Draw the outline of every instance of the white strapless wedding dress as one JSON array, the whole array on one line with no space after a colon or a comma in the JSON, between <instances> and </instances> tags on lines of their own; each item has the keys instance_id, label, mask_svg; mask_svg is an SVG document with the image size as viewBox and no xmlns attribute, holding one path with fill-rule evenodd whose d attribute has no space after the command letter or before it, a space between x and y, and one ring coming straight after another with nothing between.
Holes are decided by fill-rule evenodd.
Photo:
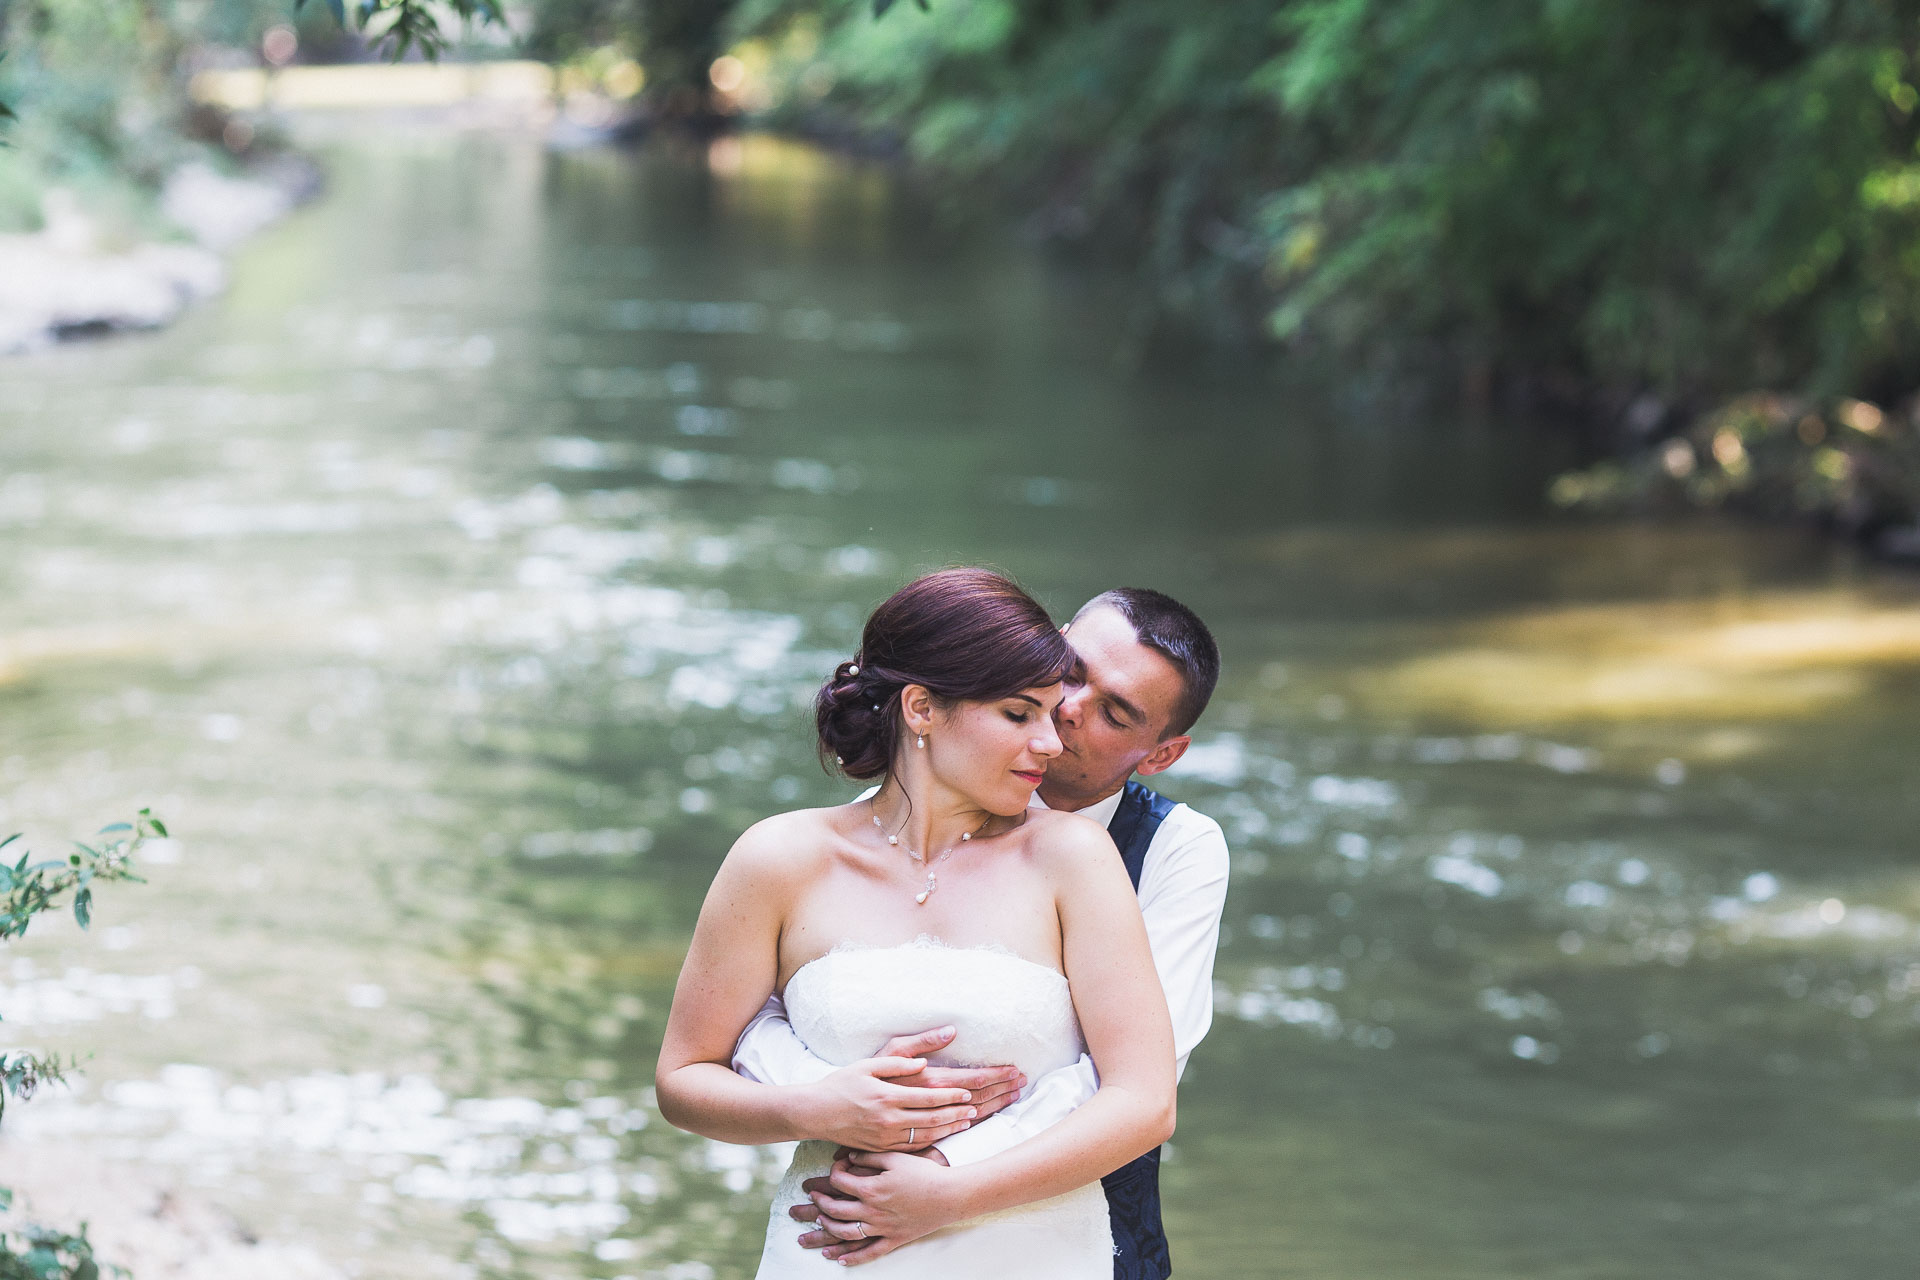
<instances>
[{"instance_id":1,"label":"white strapless wedding dress","mask_svg":"<svg viewBox=\"0 0 1920 1280\"><path fill-rule=\"evenodd\" d=\"M1000 949L948 947L925 936L915 943L881 947L843 946L809 963L793 975L783 996L791 1025L815 1054L840 1066L872 1055L890 1037L945 1025L957 1027L954 1041L931 1061L942 1066L1017 1064L1030 1080L1077 1061L1085 1049L1064 975ZM1061 1196L955 1224L854 1270L860 1276L958 1280L1112 1280L1113 1254L1106 1199L1098 1181ZM787 1208L805 1201L801 1181L828 1172L833 1148L829 1142L802 1142L773 1200L758 1280L846 1275L849 1271L796 1244L809 1227L788 1217Z\"/></svg>"}]
</instances>

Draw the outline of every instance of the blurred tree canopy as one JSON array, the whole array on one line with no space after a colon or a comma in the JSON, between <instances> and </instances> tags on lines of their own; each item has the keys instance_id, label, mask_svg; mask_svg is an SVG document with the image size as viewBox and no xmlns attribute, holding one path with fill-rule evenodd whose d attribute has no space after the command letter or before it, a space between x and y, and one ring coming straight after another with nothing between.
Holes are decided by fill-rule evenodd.
<instances>
[{"instance_id":1,"label":"blurred tree canopy","mask_svg":"<svg viewBox=\"0 0 1920 1280\"><path fill-rule=\"evenodd\" d=\"M0 0L0 143L0 232L36 226L41 218L41 199L53 185L71 190L100 221L131 237L151 229L148 197L167 172L203 152L193 146L183 83L196 55L212 46L258 58L261 36L272 26L297 25L300 46L351 55L360 51L351 33L395 59L414 51L434 57L447 48L458 24L502 22L495 0L268 0Z\"/></svg>"},{"instance_id":2,"label":"blurred tree canopy","mask_svg":"<svg viewBox=\"0 0 1920 1280\"><path fill-rule=\"evenodd\" d=\"M789 103L850 114L871 128L897 131L920 163L1010 192L1050 234L1137 253L1165 313L1240 333L1259 324L1283 339L1326 348L1420 355L1459 367L1699 400L1759 386L1876 395L1920 384L1919 0L1332 0L933 0L930 13L900 4L876 19L872 0L738 0L728 18L733 38L765 41Z\"/></svg>"},{"instance_id":3,"label":"blurred tree canopy","mask_svg":"<svg viewBox=\"0 0 1920 1280\"><path fill-rule=\"evenodd\" d=\"M650 103L656 115L687 120L711 117L714 107L709 67L727 49L732 0L539 0L527 45L530 53L549 60L565 61L600 46L619 46L638 54Z\"/></svg>"}]
</instances>

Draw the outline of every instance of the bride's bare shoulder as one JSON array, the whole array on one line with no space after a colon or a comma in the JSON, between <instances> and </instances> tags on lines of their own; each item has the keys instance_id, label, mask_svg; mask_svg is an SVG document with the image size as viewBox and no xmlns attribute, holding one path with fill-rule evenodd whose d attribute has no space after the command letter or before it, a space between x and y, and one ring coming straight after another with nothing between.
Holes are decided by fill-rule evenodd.
<instances>
[{"instance_id":1,"label":"bride's bare shoulder","mask_svg":"<svg viewBox=\"0 0 1920 1280\"><path fill-rule=\"evenodd\" d=\"M1078 814L1051 811L1033 815L1041 821L1030 824L1029 858L1032 865L1052 888L1059 903L1112 905L1133 894L1123 860L1105 826ZM1076 913L1075 919L1093 918Z\"/></svg>"},{"instance_id":2,"label":"bride's bare shoulder","mask_svg":"<svg viewBox=\"0 0 1920 1280\"><path fill-rule=\"evenodd\" d=\"M1036 809L1028 810L1026 828L1031 856L1050 862L1078 863L1089 857L1112 858L1115 847L1105 828L1095 821L1075 813Z\"/></svg>"},{"instance_id":3,"label":"bride's bare shoulder","mask_svg":"<svg viewBox=\"0 0 1920 1280\"><path fill-rule=\"evenodd\" d=\"M787 879L815 872L843 838L843 807L804 809L775 814L756 822L738 837L727 856L729 868L760 878Z\"/></svg>"}]
</instances>

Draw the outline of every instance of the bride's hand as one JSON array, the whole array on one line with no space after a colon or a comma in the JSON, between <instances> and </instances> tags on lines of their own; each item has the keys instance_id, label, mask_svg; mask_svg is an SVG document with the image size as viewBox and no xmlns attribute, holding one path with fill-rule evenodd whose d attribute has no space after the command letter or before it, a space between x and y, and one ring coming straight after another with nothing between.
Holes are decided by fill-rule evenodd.
<instances>
[{"instance_id":1,"label":"bride's hand","mask_svg":"<svg viewBox=\"0 0 1920 1280\"><path fill-rule=\"evenodd\" d=\"M919 1148L970 1126L980 1113L968 1089L913 1087L895 1081L918 1076L928 1067L924 1059L888 1056L861 1060L835 1071L808 1089L802 1131L811 1137L832 1141L841 1146L876 1151L906 1151Z\"/></svg>"},{"instance_id":2,"label":"bride's hand","mask_svg":"<svg viewBox=\"0 0 1920 1280\"><path fill-rule=\"evenodd\" d=\"M968 1090L977 1113L976 1120L991 1116L1012 1103L1027 1083L1025 1075L1014 1065L974 1067L942 1067L929 1065L916 1075L895 1078L895 1083L918 1088ZM950 1025L911 1035L894 1036L876 1051L879 1057L923 1058L942 1050L955 1038L956 1028Z\"/></svg>"},{"instance_id":3,"label":"bride's hand","mask_svg":"<svg viewBox=\"0 0 1920 1280\"><path fill-rule=\"evenodd\" d=\"M824 1237L831 1237L821 1256L850 1266L870 1261L968 1216L959 1176L947 1168L945 1158L929 1159L918 1153L842 1151L827 1176L804 1182L815 1212L816 1231L800 1238L804 1247L815 1247ZM800 1218L805 1205L789 1212Z\"/></svg>"}]
</instances>

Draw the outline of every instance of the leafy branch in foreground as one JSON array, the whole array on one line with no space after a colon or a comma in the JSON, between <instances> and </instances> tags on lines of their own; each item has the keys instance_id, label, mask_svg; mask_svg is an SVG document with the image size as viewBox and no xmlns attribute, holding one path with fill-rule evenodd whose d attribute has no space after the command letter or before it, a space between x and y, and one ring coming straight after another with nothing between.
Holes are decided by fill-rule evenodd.
<instances>
[{"instance_id":1,"label":"leafy branch in foreground","mask_svg":"<svg viewBox=\"0 0 1920 1280\"><path fill-rule=\"evenodd\" d=\"M93 843L78 842L67 858L33 862L25 850L10 864L0 859L0 942L23 936L36 915L68 906L82 930L90 927L95 883L142 880L133 870L133 856L147 839L168 836L164 823L142 808L132 823L114 823L102 829ZM84 1223L74 1232L28 1224L13 1231L0 1230L0 1280L98 1280L102 1272ZM29 1053L0 1051L0 1118L9 1095L27 1101L43 1083L63 1081L73 1062ZM13 1192L0 1186L0 1214L12 1209ZM0 850L20 839L17 833L0 841ZM127 1276L126 1269L109 1264L106 1269L118 1276Z\"/></svg>"},{"instance_id":2,"label":"leafy branch in foreground","mask_svg":"<svg viewBox=\"0 0 1920 1280\"><path fill-rule=\"evenodd\" d=\"M365 37L395 62L414 49L433 61L451 44L435 10L448 11L466 25L478 20L488 24L505 26L504 15L495 0L358 0L352 7L352 17ZM347 0L324 0L329 11L343 30L351 26ZM303 8L307 0L295 0L295 12Z\"/></svg>"},{"instance_id":3,"label":"leafy branch in foreground","mask_svg":"<svg viewBox=\"0 0 1920 1280\"><path fill-rule=\"evenodd\" d=\"M38 1226L27 1226L16 1232L21 1251L15 1252L15 1237L0 1230L0 1280L98 1280L102 1269L93 1252L84 1223L76 1234ZM12 1192L0 1187L0 1213L12 1208ZM125 1268L109 1264L105 1268L119 1277L129 1275Z\"/></svg>"},{"instance_id":4,"label":"leafy branch in foreground","mask_svg":"<svg viewBox=\"0 0 1920 1280\"><path fill-rule=\"evenodd\" d=\"M81 929L90 927L95 883L142 880L133 870L133 856L147 839L168 835L164 824L143 808L132 823L114 823L102 829L94 844L79 842L68 857L33 863L31 854L23 850L11 865L0 859L0 942L24 936L34 916L68 905ZM4 1118L7 1097L29 1099L42 1084L62 1081L71 1063L24 1052L0 1052L0 1118ZM0 841L2 851L20 838L17 833ZM9 1280L4 1267L4 1254L0 1254L0 1280Z\"/></svg>"}]
</instances>

